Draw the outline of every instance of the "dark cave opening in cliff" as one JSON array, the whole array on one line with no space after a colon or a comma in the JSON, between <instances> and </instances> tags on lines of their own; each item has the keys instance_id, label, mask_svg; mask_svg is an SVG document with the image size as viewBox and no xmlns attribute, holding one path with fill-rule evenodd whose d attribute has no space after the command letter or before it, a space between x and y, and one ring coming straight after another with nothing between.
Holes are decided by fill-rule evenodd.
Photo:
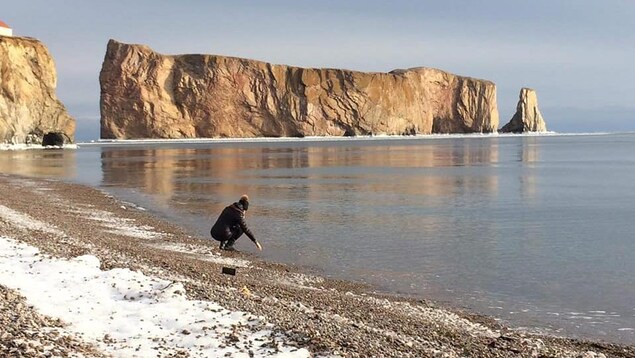
<instances>
[{"instance_id":1,"label":"dark cave opening in cliff","mask_svg":"<svg viewBox=\"0 0 635 358\"><path fill-rule=\"evenodd\" d=\"M56 132L49 132L44 135L42 139L42 146L60 146L64 145L64 136L62 133Z\"/></svg>"}]
</instances>

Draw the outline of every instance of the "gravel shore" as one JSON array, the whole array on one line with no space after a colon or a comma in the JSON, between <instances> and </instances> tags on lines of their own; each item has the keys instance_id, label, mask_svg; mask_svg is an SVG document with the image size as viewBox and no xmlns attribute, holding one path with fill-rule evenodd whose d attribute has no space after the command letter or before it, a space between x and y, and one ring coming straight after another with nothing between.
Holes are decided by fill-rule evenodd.
<instances>
[{"instance_id":1,"label":"gravel shore","mask_svg":"<svg viewBox=\"0 0 635 358\"><path fill-rule=\"evenodd\" d=\"M336 355L358 357L635 357L635 347L530 334L503 326L489 318L437 305L433 302L373 294L367 287L355 283L326 279L304 273L294 267L262 261L248 254L219 252L214 241L193 235L182 228L148 214L145 210L121 201L94 188L52 180L0 175L0 205L50 225L39 229L26 228L6 217L0 217L0 235L16 239L38 248L44 253L57 257L70 258L86 254L96 255L101 261L102 269L127 268L184 284L189 298L214 301L228 309L244 311L261 316L287 338L288 344L309 349L314 355ZM65 331L63 322L42 316L29 307L18 293L0 285L0 354L29 357L70 355L103 356L90 342L85 342ZM223 275L220 269L224 266L237 267L236 276ZM120 228L126 226L144 228L139 234Z\"/></svg>"}]
</instances>

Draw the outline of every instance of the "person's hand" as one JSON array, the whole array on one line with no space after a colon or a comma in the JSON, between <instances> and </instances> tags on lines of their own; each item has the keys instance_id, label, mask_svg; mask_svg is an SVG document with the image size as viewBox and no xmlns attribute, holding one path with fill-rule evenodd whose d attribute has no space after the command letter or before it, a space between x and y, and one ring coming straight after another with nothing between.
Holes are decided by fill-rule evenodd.
<instances>
[{"instance_id":1,"label":"person's hand","mask_svg":"<svg viewBox=\"0 0 635 358\"><path fill-rule=\"evenodd\" d=\"M255 243L257 247L261 252L263 250L262 245L258 242Z\"/></svg>"}]
</instances>

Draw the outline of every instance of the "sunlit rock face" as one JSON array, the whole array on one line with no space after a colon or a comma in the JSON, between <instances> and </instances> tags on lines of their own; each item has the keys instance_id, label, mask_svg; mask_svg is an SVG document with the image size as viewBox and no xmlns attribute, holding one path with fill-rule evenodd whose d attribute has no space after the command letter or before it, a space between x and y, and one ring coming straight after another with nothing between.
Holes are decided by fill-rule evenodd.
<instances>
[{"instance_id":1,"label":"sunlit rock face","mask_svg":"<svg viewBox=\"0 0 635 358\"><path fill-rule=\"evenodd\" d=\"M69 116L64 106L57 98L55 93L57 77L54 62L46 46L36 39L30 38L0 36L0 142L17 144L26 143L41 144L44 136L50 133L56 133L64 138L64 143L73 142L75 129L75 120Z\"/></svg>"},{"instance_id":2,"label":"sunlit rock face","mask_svg":"<svg viewBox=\"0 0 635 358\"><path fill-rule=\"evenodd\" d=\"M105 139L225 137L282 137L362 135L410 135L415 134L495 132L499 122L496 100L496 88L493 82L454 75L437 69L417 68L381 73L368 73L337 69L308 69L238 58L212 55L185 55L169 56L158 54L146 46L125 44L110 40L100 74L101 94L101 137Z\"/></svg>"},{"instance_id":3,"label":"sunlit rock face","mask_svg":"<svg viewBox=\"0 0 635 358\"><path fill-rule=\"evenodd\" d=\"M522 88L519 95L519 99L516 112L512 118L504 127L500 129L500 132L505 133L542 132L547 132L546 124L539 110L536 92L532 89L526 88Z\"/></svg>"}]
</instances>

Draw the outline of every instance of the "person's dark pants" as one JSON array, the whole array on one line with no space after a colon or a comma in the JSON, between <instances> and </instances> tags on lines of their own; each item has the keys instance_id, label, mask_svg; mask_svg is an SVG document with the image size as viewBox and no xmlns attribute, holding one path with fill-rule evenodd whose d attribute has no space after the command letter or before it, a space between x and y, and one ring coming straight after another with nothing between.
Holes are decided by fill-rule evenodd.
<instances>
[{"instance_id":1,"label":"person's dark pants","mask_svg":"<svg viewBox=\"0 0 635 358\"><path fill-rule=\"evenodd\" d=\"M220 245L220 249L228 250L232 250L234 244L239 237L242 236L243 232L242 228L239 226L235 226L230 228L231 236L226 240L221 241Z\"/></svg>"}]
</instances>

